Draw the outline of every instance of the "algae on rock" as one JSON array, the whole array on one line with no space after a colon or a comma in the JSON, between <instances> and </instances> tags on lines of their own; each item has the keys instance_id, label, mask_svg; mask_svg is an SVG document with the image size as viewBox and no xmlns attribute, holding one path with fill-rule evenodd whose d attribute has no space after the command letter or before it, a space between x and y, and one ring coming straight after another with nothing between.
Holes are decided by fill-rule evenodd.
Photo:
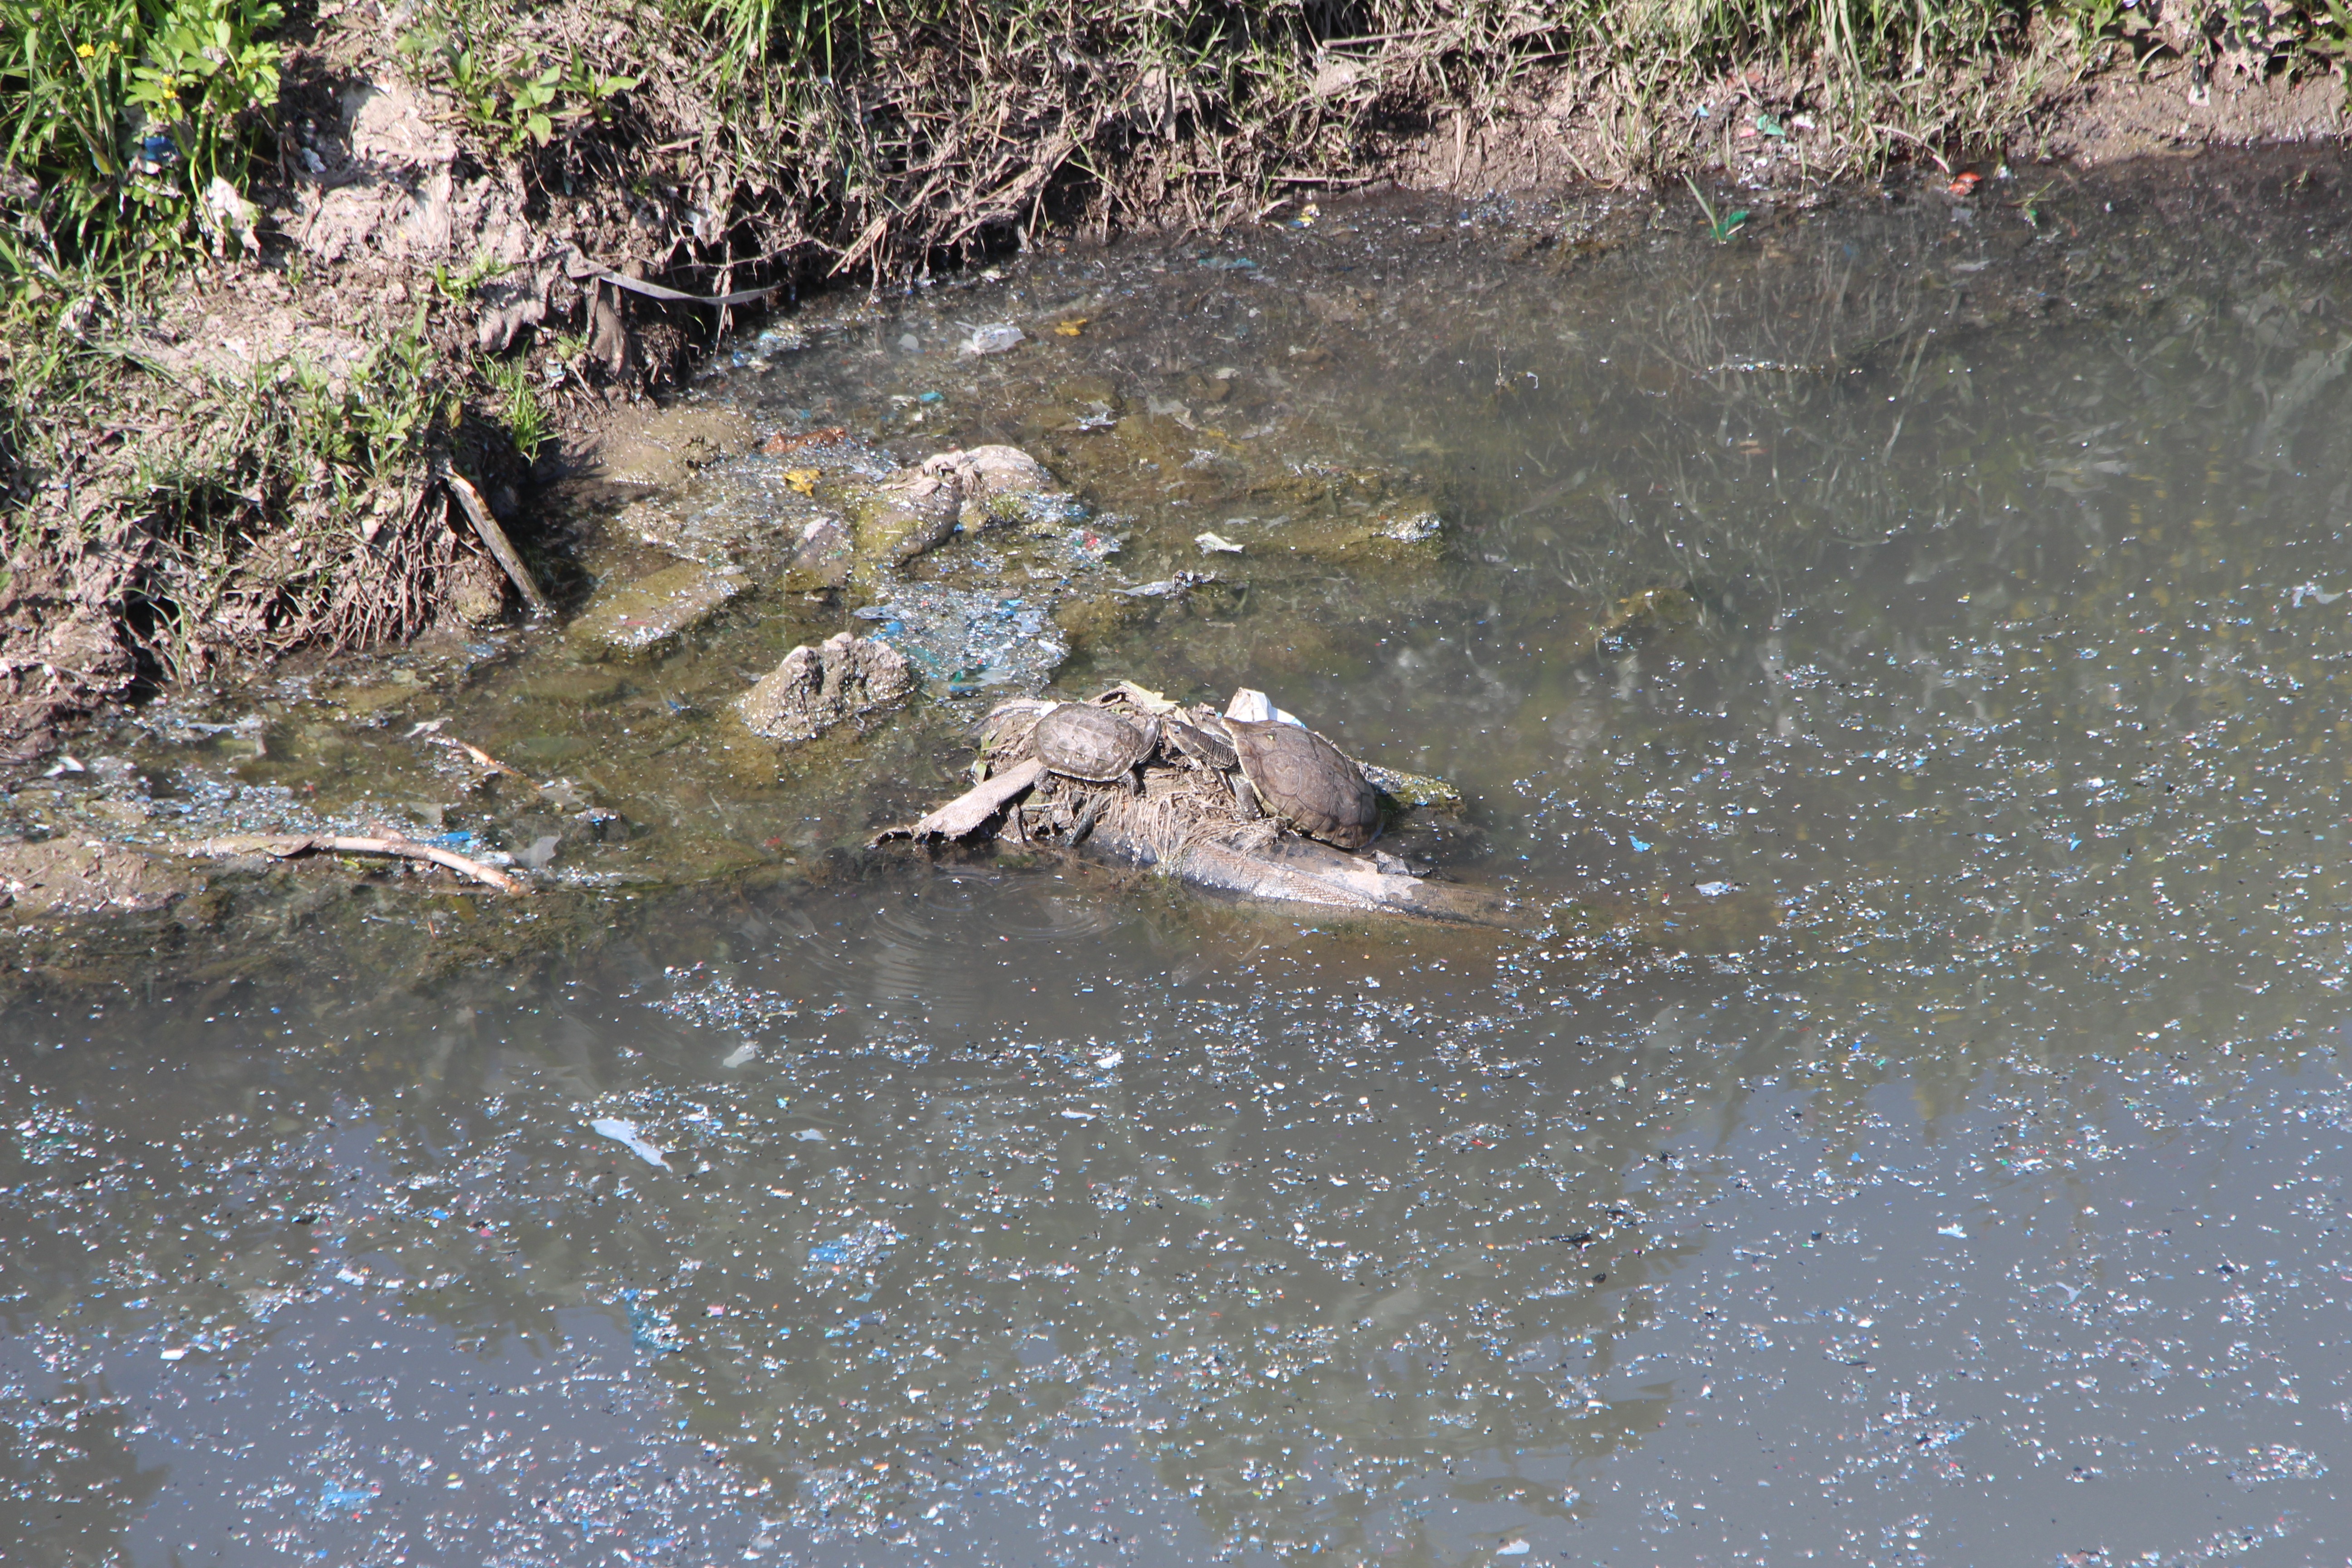
<instances>
[{"instance_id":1,"label":"algae on rock","mask_svg":"<svg viewBox=\"0 0 2352 1568\"><path fill-rule=\"evenodd\" d=\"M567 631L570 637L592 656L634 657L653 651L707 621L747 586L741 573L681 563L614 589L600 591Z\"/></svg>"}]
</instances>

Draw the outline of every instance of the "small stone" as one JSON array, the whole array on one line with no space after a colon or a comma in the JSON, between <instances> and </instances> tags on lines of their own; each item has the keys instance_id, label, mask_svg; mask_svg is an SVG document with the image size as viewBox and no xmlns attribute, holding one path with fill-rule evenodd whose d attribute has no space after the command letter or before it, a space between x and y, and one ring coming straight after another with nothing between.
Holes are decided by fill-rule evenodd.
<instances>
[{"instance_id":1,"label":"small stone","mask_svg":"<svg viewBox=\"0 0 2352 1568\"><path fill-rule=\"evenodd\" d=\"M808 740L847 719L902 700L915 688L915 675L908 660L888 644L843 632L814 647L803 645L792 650L776 669L758 682L737 704L747 728L764 738L782 742Z\"/></svg>"}]
</instances>

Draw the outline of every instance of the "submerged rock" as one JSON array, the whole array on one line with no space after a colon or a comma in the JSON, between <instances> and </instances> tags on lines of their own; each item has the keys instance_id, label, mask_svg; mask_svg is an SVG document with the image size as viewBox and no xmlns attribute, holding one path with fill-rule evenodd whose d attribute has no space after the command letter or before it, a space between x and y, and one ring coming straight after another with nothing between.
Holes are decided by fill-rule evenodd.
<instances>
[{"instance_id":1,"label":"submerged rock","mask_svg":"<svg viewBox=\"0 0 2352 1568\"><path fill-rule=\"evenodd\" d=\"M599 592L568 630L572 640L593 654L631 656L649 652L708 620L746 586L740 573L683 563L617 588Z\"/></svg>"},{"instance_id":2,"label":"submerged rock","mask_svg":"<svg viewBox=\"0 0 2352 1568\"><path fill-rule=\"evenodd\" d=\"M908 661L888 644L843 632L816 646L803 645L792 650L776 669L758 682L736 705L749 729L764 738L781 742L805 741L850 718L900 700L913 689L917 680Z\"/></svg>"}]
</instances>

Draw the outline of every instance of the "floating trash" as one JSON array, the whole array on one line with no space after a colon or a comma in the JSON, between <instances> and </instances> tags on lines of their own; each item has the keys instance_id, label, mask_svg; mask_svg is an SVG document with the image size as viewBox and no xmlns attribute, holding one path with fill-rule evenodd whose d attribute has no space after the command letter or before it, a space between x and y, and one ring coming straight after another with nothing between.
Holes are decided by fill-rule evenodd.
<instances>
[{"instance_id":1,"label":"floating trash","mask_svg":"<svg viewBox=\"0 0 2352 1568\"><path fill-rule=\"evenodd\" d=\"M323 1483L316 1505L318 1517L324 1518L348 1511L357 1514L366 1512L377 1494L373 1489L363 1487L343 1487L330 1479Z\"/></svg>"},{"instance_id":2,"label":"floating trash","mask_svg":"<svg viewBox=\"0 0 2352 1568\"><path fill-rule=\"evenodd\" d=\"M962 345L962 352L978 356L991 355L1008 352L1026 340L1026 334L1018 327L1006 322L971 326L968 324L971 335Z\"/></svg>"},{"instance_id":3,"label":"floating trash","mask_svg":"<svg viewBox=\"0 0 2352 1568\"><path fill-rule=\"evenodd\" d=\"M813 1245L807 1255L806 1271L812 1273L868 1271L879 1266L895 1246L905 1238L904 1234L885 1222L872 1221L839 1237Z\"/></svg>"},{"instance_id":4,"label":"floating trash","mask_svg":"<svg viewBox=\"0 0 2352 1568\"><path fill-rule=\"evenodd\" d=\"M933 587L903 588L896 598L855 611L856 617L879 623L872 637L896 647L934 684L950 691L1012 686L1041 686L1069 652L1050 619L1046 603L989 592Z\"/></svg>"},{"instance_id":5,"label":"floating trash","mask_svg":"<svg viewBox=\"0 0 2352 1568\"><path fill-rule=\"evenodd\" d=\"M590 1124L592 1131L623 1144L655 1166L668 1171L665 1152L644 1139L634 1123L625 1120L604 1118L593 1121Z\"/></svg>"},{"instance_id":6,"label":"floating trash","mask_svg":"<svg viewBox=\"0 0 2352 1568\"><path fill-rule=\"evenodd\" d=\"M660 1353L673 1352L684 1349L683 1342L678 1338L668 1312L644 1301L638 1289L629 1289L620 1292L633 1346Z\"/></svg>"}]
</instances>

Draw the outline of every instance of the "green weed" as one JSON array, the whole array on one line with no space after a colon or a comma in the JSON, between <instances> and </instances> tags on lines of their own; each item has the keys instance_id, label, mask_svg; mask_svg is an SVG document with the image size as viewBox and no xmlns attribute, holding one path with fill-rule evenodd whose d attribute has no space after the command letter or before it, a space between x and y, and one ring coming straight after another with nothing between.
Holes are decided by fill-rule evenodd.
<instances>
[{"instance_id":1,"label":"green weed","mask_svg":"<svg viewBox=\"0 0 2352 1568\"><path fill-rule=\"evenodd\" d=\"M498 397L498 416L526 462L534 458L550 436L550 426L530 383L529 361L520 358L512 360L492 360L484 365L485 374Z\"/></svg>"},{"instance_id":2,"label":"green weed","mask_svg":"<svg viewBox=\"0 0 2352 1568\"><path fill-rule=\"evenodd\" d=\"M462 304L470 300L484 283L503 275L511 269L509 265L485 255L453 271L445 263L436 262L433 268L433 280L436 292L451 302Z\"/></svg>"},{"instance_id":3,"label":"green weed","mask_svg":"<svg viewBox=\"0 0 2352 1568\"><path fill-rule=\"evenodd\" d=\"M216 179L241 192L255 132L275 112L279 85L280 49L268 36L283 22L283 9L268 0L0 0L0 185L33 252L55 267L81 261L144 261L211 226L205 207ZM0 281L21 288L39 270L23 248L0 259L11 268Z\"/></svg>"},{"instance_id":4,"label":"green weed","mask_svg":"<svg viewBox=\"0 0 2352 1568\"><path fill-rule=\"evenodd\" d=\"M496 151L512 153L527 143L547 147L560 129L603 118L614 100L638 85L638 77L605 73L586 64L575 48L554 64L517 28L512 14L481 0L442 0L425 10L400 45L424 74L451 93L466 123Z\"/></svg>"},{"instance_id":5,"label":"green weed","mask_svg":"<svg viewBox=\"0 0 2352 1568\"><path fill-rule=\"evenodd\" d=\"M1706 218L1708 235L1718 244L1727 243L1752 215L1746 209L1738 209L1718 216L1716 209L1691 177L1685 174L1685 183L1699 205Z\"/></svg>"}]
</instances>

